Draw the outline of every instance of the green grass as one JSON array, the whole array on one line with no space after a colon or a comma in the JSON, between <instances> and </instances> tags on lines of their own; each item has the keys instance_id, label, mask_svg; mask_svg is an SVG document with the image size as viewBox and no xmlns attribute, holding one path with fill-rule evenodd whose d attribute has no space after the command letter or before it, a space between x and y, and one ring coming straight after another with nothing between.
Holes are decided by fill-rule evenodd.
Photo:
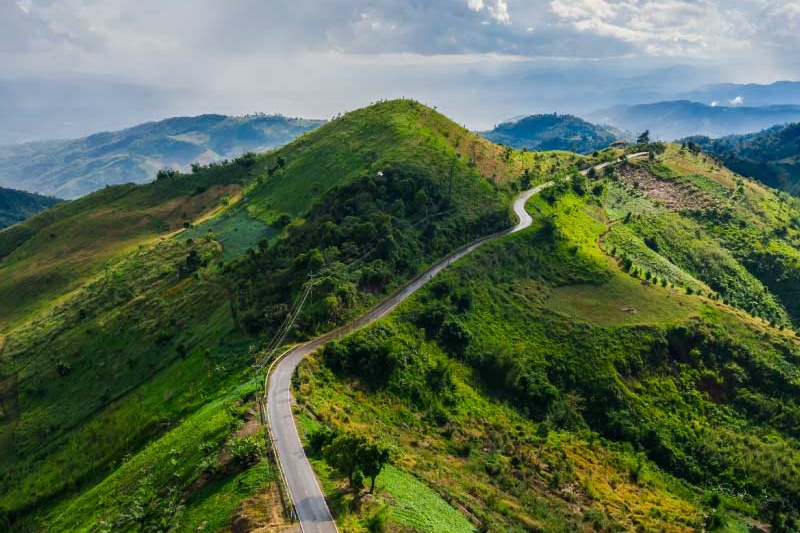
<instances>
[{"instance_id":1,"label":"green grass","mask_svg":"<svg viewBox=\"0 0 800 533\"><path fill-rule=\"evenodd\" d=\"M752 314L785 326L797 319L800 309L793 295L798 287L800 230L800 212L792 202L717 165L704 155L695 155L669 144L665 152L654 161L640 160L631 163L635 168L651 173L664 183L679 183L691 188L693 200L706 199L672 213L638 189L624 186L619 181L609 181L603 201L616 223L604 241L608 250L621 260L627 258L641 273L648 272L677 286L707 293L718 293L721 299Z\"/></svg>"},{"instance_id":2,"label":"green grass","mask_svg":"<svg viewBox=\"0 0 800 533\"><path fill-rule=\"evenodd\" d=\"M220 243L223 249L222 258L226 262L242 255L249 249L256 249L261 239L273 240L277 237L278 231L258 220L249 217L245 209L235 209L197 225L185 231L181 235L183 239L191 239L196 240L211 239Z\"/></svg>"},{"instance_id":3,"label":"green grass","mask_svg":"<svg viewBox=\"0 0 800 533\"><path fill-rule=\"evenodd\" d=\"M464 240L508 224L509 200L527 158L515 153L503 159L501 149L472 135L435 112L411 101L384 103L332 123L323 135L307 135L283 150L202 169L191 175L171 176L146 186L114 186L48 211L0 234L0 270L9 291L0 291L0 398L3 410L0 420L0 475L6 490L0 492L0 506L23 524L43 518L48 510L73 502L114 475L125 455L136 456L241 378L260 339L247 336L242 328L235 285L269 278L257 263L254 274L217 268L220 258L227 263L268 237L270 249L293 246L285 262L298 268L268 281L280 289L280 303L293 301L293 286L308 279L300 256L316 245L327 253L331 248L316 228L325 222L325 206L347 202L348 179L365 176L367 159L378 166L399 165L412 179L439 190L439 200L451 202L449 211L434 218L438 230L430 233L430 247L412 257L429 262ZM339 323L377 298L371 287L344 312L329 304L328 294L348 303L349 292L340 293L340 273L360 283L361 271L347 272L332 260L332 281L314 291L321 325ZM424 214L429 205L410 206L408 220L397 218L395 231L404 244L412 244L421 230L414 209ZM266 226L283 212L296 215L290 230L279 237ZM575 157L561 154L540 162L539 169L557 167L566 173ZM75 521L92 521L89 507L76 507ZM340 148L342 139L350 139L357 161ZM385 219L369 213L363 222L385 224ZM118 488L120 498L132 497L138 489ZM446 236L457 227L469 228L455 239ZM341 222L344 228L354 229L352 219ZM314 187L317 180L327 180L322 188ZM316 218L313 224L303 225L308 216ZM278 157L287 163L276 170ZM193 256L198 263L186 270ZM381 191L372 191L377 204ZM404 277L415 273L412 264Z\"/></svg>"},{"instance_id":4,"label":"green grass","mask_svg":"<svg viewBox=\"0 0 800 533\"><path fill-rule=\"evenodd\" d=\"M201 474L205 455L203 444L210 450L217 450L239 422L231 409L234 401L253 391L239 388L230 395L209 402L176 427L119 465L115 471L101 482L79 496L54 507L37 520L38 527L54 531L94 531L103 523L124 523L132 506L152 507L152 516L147 520L172 522L178 520L178 516L172 516L173 509L166 506L165 491L169 489L182 491Z\"/></svg>"},{"instance_id":5,"label":"green grass","mask_svg":"<svg viewBox=\"0 0 800 533\"><path fill-rule=\"evenodd\" d=\"M378 361L326 367L324 357L303 367L297 398L328 425L380 434L402 450L400 465L502 532L526 529L557 530L580 527L688 531L701 526L702 494L720 490L738 511L756 517L767 492L793 498L798 460L795 428L770 409L789 408L792 421L799 414L784 397L800 398L796 383L800 346L790 333L782 332L717 301L646 283L622 271L598 244L608 216L594 198L580 198L564 186L555 199L533 198L529 208L538 215L535 227L478 250L404 304L392 316L343 344L366 347ZM441 364L450 369L452 392L431 393L425 377ZM766 466L772 461L787 465L778 477ZM620 311L621 306L636 307L636 315Z\"/></svg>"},{"instance_id":6,"label":"green grass","mask_svg":"<svg viewBox=\"0 0 800 533\"><path fill-rule=\"evenodd\" d=\"M186 502L184 510L179 518L179 523L175 531L189 533L199 531L224 531L230 527L233 515L243 500L268 488L274 488L276 469L265 460L261 463L233 477L221 479L210 483L198 491L192 494Z\"/></svg>"},{"instance_id":7,"label":"green grass","mask_svg":"<svg viewBox=\"0 0 800 533\"><path fill-rule=\"evenodd\" d=\"M0 332L6 333L23 319L47 311L54 301L102 273L106 266L117 262L138 248L180 228L182 224L217 208L219 199L235 193L244 179L243 170L232 169L228 173L218 173L214 168L197 175L167 179L139 187L126 185L111 187L77 200L61 204L27 221L0 232Z\"/></svg>"},{"instance_id":8,"label":"green grass","mask_svg":"<svg viewBox=\"0 0 800 533\"><path fill-rule=\"evenodd\" d=\"M643 286L640 280L626 276L616 276L606 283L564 286L553 289L545 303L550 310L599 326L624 325L628 326L679 323L696 313L702 305L696 298L687 298L683 292L651 285Z\"/></svg>"},{"instance_id":9,"label":"green grass","mask_svg":"<svg viewBox=\"0 0 800 533\"><path fill-rule=\"evenodd\" d=\"M474 532L475 528L464 516L449 505L437 494L424 484L417 480L412 476L388 465L379 476L377 480L378 490L383 490L391 497L390 506L392 518L401 524L413 527L421 531L433 533L467 533Z\"/></svg>"}]
</instances>

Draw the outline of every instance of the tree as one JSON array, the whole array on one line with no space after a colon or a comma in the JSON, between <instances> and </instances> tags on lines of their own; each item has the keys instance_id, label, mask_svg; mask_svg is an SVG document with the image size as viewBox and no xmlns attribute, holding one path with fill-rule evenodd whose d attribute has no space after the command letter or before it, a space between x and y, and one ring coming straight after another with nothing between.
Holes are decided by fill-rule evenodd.
<instances>
[{"instance_id":1,"label":"tree","mask_svg":"<svg viewBox=\"0 0 800 533\"><path fill-rule=\"evenodd\" d=\"M347 478L351 489L357 496L363 487L363 481L366 476L370 479L370 493L374 492L376 478L390 459L390 452L388 447L365 436L354 432L349 431L336 436L331 443L324 447L323 455L327 463Z\"/></svg>"},{"instance_id":2,"label":"tree","mask_svg":"<svg viewBox=\"0 0 800 533\"><path fill-rule=\"evenodd\" d=\"M362 443L357 452L358 462L365 476L370 478L370 494L374 493L376 479L385 465L389 462L390 456L390 452L387 447L379 443L366 441Z\"/></svg>"},{"instance_id":3,"label":"tree","mask_svg":"<svg viewBox=\"0 0 800 533\"><path fill-rule=\"evenodd\" d=\"M650 134L649 130L645 130L645 131L641 133L637 139L637 145L649 145L650 143Z\"/></svg>"},{"instance_id":4,"label":"tree","mask_svg":"<svg viewBox=\"0 0 800 533\"><path fill-rule=\"evenodd\" d=\"M352 432L346 432L338 436L329 444L323 450L323 454L326 461L332 467L348 479L351 490L357 493L361 488L363 476L356 476L359 473L358 450L363 438Z\"/></svg>"},{"instance_id":5,"label":"tree","mask_svg":"<svg viewBox=\"0 0 800 533\"><path fill-rule=\"evenodd\" d=\"M530 169L526 168L522 177L520 181L521 186L523 190L526 190L530 188L532 179L531 178Z\"/></svg>"}]
</instances>

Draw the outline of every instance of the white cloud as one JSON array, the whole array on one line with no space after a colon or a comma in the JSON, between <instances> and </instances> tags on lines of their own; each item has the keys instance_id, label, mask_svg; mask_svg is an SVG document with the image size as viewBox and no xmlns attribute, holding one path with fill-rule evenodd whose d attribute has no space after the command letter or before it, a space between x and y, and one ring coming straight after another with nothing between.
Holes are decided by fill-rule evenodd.
<instances>
[{"instance_id":1,"label":"white cloud","mask_svg":"<svg viewBox=\"0 0 800 533\"><path fill-rule=\"evenodd\" d=\"M733 106L740 106L744 105L744 99L742 96L738 96L734 98L729 100L729 104Z\"/></svg>"},{"instance_id":2,"label":"white cloud","mask_svg":"<svg viewBox=\"0 0 800 533\"><path fill-rule=\"evenodd\" d=\"M30 7L28 3L28 2L23 1L19 1L15 3L19 9L26 14L30 14Z\"/></svg>"},{"instance_id":3,"label":"white cloud","mask_svg":"<svg viewBox=\"0 0 800 533\"><path fill-rule=\"evenodd\" d=\"M719 104L719 102L717 101L712 101L710 104L711 107L717 107Z\"/></svg>"},{"instance_id":4,"label":"white cloud","mask_svg":"<svg viewBox=\"0 0 800 533\"><path fill-rule=\"evenodd\" d=\"M476 12L481 12L486 10L492 18L500 24L507 25L511 23L511 19L507 0L493 0L493 3L488 4L483 0L467 0L468 8Z\"/></svg>"},{"instance_id":5,"label":"white cloud","mask_svg":"<svg viewBox=\"0 0 800 533\"><path fill-rule=\"evenodd\" d=\"M510 24L511 20L508 5L507 0L496 0L496 4L493 6L489 6L488 9L493 18L502 24Z\"/></svg>"},{"instance_id":6,"label":"white cloud","mask_svg":"<svg viewBox=\"0 0 800 533\"><path fill-rule=\"evenodd\" d=\"M612 2L605 0L551 0L550 9L562 23L571 25L580 32L590 33L629 43L648 55L709 57L749 49L757 30L743 13L734 7L723 7L710 0L623 0Z\"/></svg>"}]
</instances>

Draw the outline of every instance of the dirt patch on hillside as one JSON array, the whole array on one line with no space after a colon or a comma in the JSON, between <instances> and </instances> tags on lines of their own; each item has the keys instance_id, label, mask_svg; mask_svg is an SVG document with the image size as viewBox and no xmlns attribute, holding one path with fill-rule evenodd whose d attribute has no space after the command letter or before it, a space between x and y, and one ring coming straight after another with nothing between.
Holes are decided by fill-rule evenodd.
<instances>
[{"instance_id":1,"label":"dirt patch on hillside","mask_svg":"<svg viewBox=\"0 0 800 533\"><path fill-rule=\"evenodd\" d=\"M627 165L619 169L619 177L621 182L648 198L662 204L670 211L691 210L698 210L706 208L715 203L711 197L690 183L678 180L665 180L658 177L645 168Z\"/></svg>"},{"instance_id":2,"label":"dirt patch on hillside","mask_svg":"<svg viewBox=\"0 0 800 533\"><path fill-rule=\"evenodd\" d=\"M301 533L299 523L292 523L285 518L280 498L274 484L270 484L267 488L243 501L236 511L232 520L231 529L234 533Z\"/></svg>"}]
</instances>

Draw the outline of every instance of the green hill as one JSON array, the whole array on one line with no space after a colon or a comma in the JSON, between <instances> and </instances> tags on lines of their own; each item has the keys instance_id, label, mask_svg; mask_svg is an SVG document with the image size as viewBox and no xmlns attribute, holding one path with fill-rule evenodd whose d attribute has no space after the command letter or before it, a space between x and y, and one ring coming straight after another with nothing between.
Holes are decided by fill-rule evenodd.
<instances>
[{"instance_id":1,"label":"green hill","mask_svg":"<svg viewBox=\"0 0 800 533\"><path fill-rule=\"evenodd\" d=\"M3 272L0 296L2 407L0 433L2 492L0 505L20 528L67 530L93 527L108 515L120 516L134 498L147 499L142 505L156 505L155 498L175 482L185 492L201 473L196 440L181 441L184 428L207 443L204 453L215 483L228 484L241 470L224 451L248 411L254 390L247 376L252 350L272 335L311 271L316 272L319 287L295 334L308 335L340 323L391 291L425 264L469 240L510 225L511 180L533 164L533 155L513 154L483 140L419 104L401 101L386 103L346 115L278 150L260 156L246 155L229 164L200 167L192 174L163 173L153 184L110 187L55 208L0 233L0 268ZM183 473L153 465L164 442L172 442ZM566 171L574 156L562 154L535 162L543 172L559 167ZM134 453L147 472L119 470L121 458ZM212 459L222 452L218 471Z\"/></svg>"},{"instance_id":2,"label":"green hill","mask_svg":"<svg viewBox=\"0 0 800 533\"><path fill-rule=\"evenodd\" d=\"M7 189L0 187L0 229L22 221L58 203L60 200L53 198L11 189Z\"/></svg>"},{"instance_id":3,"label":"green hill","mask_svg":"<svg viewBox=\"0 0 800 533\"><path fill-rule=\"evenodd\" d=\"M195 117L177 117L139 125L121 131L100 133L76 140L38 142L0 147L0 184L69 199L76 198L110 185L151 181L159 169L169 168L188 170L192 163L206 164L237 157L246 152L268 150L287 143L303 133L319 126L322 121L283 117L278 115L253 115L234 117L219 115L203 115Z\"/></svg>"},{"instance_id":4,"label":"green hill","mask_svg":"<svg viewBox=\"0 0 800 533\"><path fill-rule=\"evenodd\" d=\"M620 155L611 149L590 158L564 152L520 152L493 144L414 101L387 101L343 116L277 150L195 169L192 174L164 173L153 184L114 186L55 207L0 233L0 359L0 521L12 531L253 531L285 528L274 467L266 457L255 402L261 382L250 365L270 360L272 340L313 277L314 288L286 342L304 339L346 323L447 253L474 239L511 226L510 200L523 188L555 178L557 184L530 201L535 227L496 242L463 260L383 321L335 344L302 365L295 381L299 423L341 531L425 531L694 530L742 531L763 522L792 527L792 501L797 498L798 341L791 329L799 314L790 297L797 275L798 205L674 145L649 160L627 162L585 179L576 170ZM314 447L321 429L365 431L392 446L395 463L378 477L376 494L352 506L352 493Z\"/></svg>"},{"instance_id":5,"label":"green hill","mask_svg":"<svg viewBox=\"0 0 800 533\"><path fill-rule=\"evenodd\" d=\"M368 428L400 448L400 463L476 521L498 531L696 531L747 531L765 522L778 531L793 531L798 525L796 502L800 459L797 450L798 361L800 346L796 334L735 309L732 286L724 298L708 288L740 278L733 286L755 298L768 293L736 258L751 241L736 231L769 232L796 217L798 204L779 206L772 192L675 146L650 161L626 163L585 181L557 183L554 189L531 200L529 210L537 214L537 227L489 245L467 258L385 320L328 348L300 368L296 393L312 444L316 425L336 429ZM796 254L799 227L791 227L778 243L771 234L759 247ZM771 309L785 321L786 310L771 296L752 312ZM340 523L353 524L357 519L344 503L336 507ZM789 270L781 278L798 280L797 270ZM330 477L320 461L318 470L325 483ZM666 204L664 197L678 198L682 205ZM332 502L342 496L334 487L329 492ZM395 490L389 477L384 490ZM786 263L798 265L792 254Z\"/></svg>"},{"instance_id":6,"label":"green hill","mask_svg":"<svg viewBox=\"0 0 800 533\"><path fill-rule=\"evenodd\" d=\"M490 131L481 133L485 138L497 143L510 146L517 149L542 150L568 150L580 153L589 153L597 150L601 150L624 138L622 133L611 128L592 124L572 115L532 115L516 121L500 124Z\"/></svg>"},{"instance_id":7,"label":"green hill","mask_svg":"<svg viewBox=\"0 0 800 533\"><path fill-rule=\"evenodd\" d=\"M715 155L725 165L741 175L757 179L768 186L786 191L796 196L800 196L800 124L791 124L783 126L777 126L757 133L713 139L706 137L690 137L685 141L695 143L704 150Z\"/></svg>"}]
</instances>

